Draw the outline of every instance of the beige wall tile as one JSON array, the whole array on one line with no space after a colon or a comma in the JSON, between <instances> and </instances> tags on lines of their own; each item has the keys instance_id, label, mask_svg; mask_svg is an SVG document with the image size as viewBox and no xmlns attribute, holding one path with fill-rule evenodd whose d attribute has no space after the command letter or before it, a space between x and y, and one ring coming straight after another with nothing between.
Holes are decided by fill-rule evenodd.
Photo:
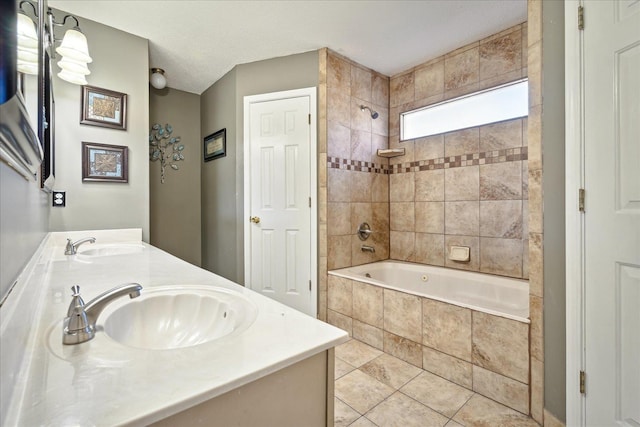
<instances>
[{"instance_id":1,"label":"beige wall tile","mask_svg":"<svg viewBox=\"0 0 640 427\"><path fill-rule=\"evenodd\" d=\"M327 87L327 118L329 121L333 121L347 127L350 127L351 117L351 98L344 88L337 88Z\"/></svg>"},{"instance_id":2,"label":"beige wall tile","mask_svg":"<svg viewBox=\"0 0 640 427\"><path fill-rule=\"evenodd\" d=\"M528 385L512 379L495 373L477 366L473 366L473 390L478 393L490 398L522 413L528 416L529 412L529 390Z\"/></svg>"},{"instance_id":3,"label":"beige wall tile","mask_svg":"<svg viewBox=\"0 0 640 427\"><path fill-rule=\"evenodd\" d=\"M517 30L498 38L491 38L488 40L480 43L479 56L479 66L480 80L482 80L518 70L522 67L522 37L519 27Z\"/></svg>"},{"instance_id":4,"label":"beige wall tile","mask_svg":"<svg viewBox=\"0 0 640 427\"><path fill-rule=\"evenodd\" d=\"M327 86L333 88L347 88L347 95L349 92L349 88L351 84L351 65L345 60L336 56L329 52L327 59Z\"/></svg>"},{"instance_id":5,"label":"beige wall tile","mask_svg":"<svg viewBox=\"0 0 640 427\"><path fill-rule=\"evenodd\" d=\"M332 275L329 275L328 280L328 308L344 315L351 317L352 313L352 281L348 279Z\"/></svg>"},{"instance_id":6,"label":"beige wall tile","mask_svg":"<svg viewBox=\"0 0 640 427\"><path fill-rule=\"evenodd\" d=\"M444 135L441 134L415 140L415 147L414 154L415 160L427 160L436 159L444 157Z\"/></svg>"},{"instance_id":7,"label":"beige wall tile","mask_svg":"<svg viewBox=\"0 0 640 427\"><path fill-rule=\"evenodd\" d=\"M327 170L327 197L328 202L351 202L350 193L350 179L349 172L351 171L331 168Z\"/></svg>"},{"instance_id":8,"label":"beige wall tile","mask_svg":"<svg viewBox=\"0 0 640 427\"><path fill-rule=\"evenodd\" d=\"M485 273L494 274L518 278L522 277L522 255L523 249L522 240L518 239L508 239L480 237L480 271Z\"/></svg>"},{"instance_id":9,"label":"beige wall tile","mask_svg":"<svg viewBox=\"0 0 640 427\"><path fill-rule=\"evenodd\" d=\"M406 232L390 231L390 258L392 259L404 261L415 261L415 233L411 232Z\"/></svg>"},{"instance_id":10,"label":"beige wall tile","mask_svg":"<svg viewBox=\"0 0 640 427\"><path fill-rule=\"evenodd\" d=\"M524 383L529 383L529 361L528 340L529 332L528 324L484 313L473 311L472 320L473 327L472 346L472 363L479 366L512 378Z\"/></svg>"},{"instance_id":11,"label":"beige wall tile","mask_svg":"<svg viewBox=\"0 0 640 427\"><path fill-rule=\"evenodd\" d=\"M529 279L529 240L527 240L529 239L523 240L523 257L522 278L525 279Z\"/></svg>"},{"instance_id":12,"label":"beige wall tile","mask_svg":"<svg viewBox=\"0 0 640 427\"><path fill-rule=\"evenodd\" d=\"M479 82L479 48L476 46L463 52L450 56L445 56L444 67L444 84L447 91L467 86L471 84Z\"/></svg>"},{"instance_id":13,"label":"beige wall tile","mask_svg":"<svg viewBox=\"0 0 640 427\"><path fill-rule=\"evenodd\" d=\"M514 239L519 239L523 237L522 210L522 200L501 200L497 201L480 201L480 236L487 237L494 237Z\"/></svg>"},{"instance_id":14,"label":"beige wall tile","mask_svg":"<svg viewBox=\"0 0 640 427\"><path fill-rule=\"evenodd\" d=\"M523 200L528 201L529 196L528 191L528 181L529 177L528 168L528 162L529 161L526 160L522 161L522 196Z\"/></svg>"},{"instance_id":15,"label":"beige wall tile","mask_svg":"<svg viewBox=\"0 0 640 427\"><path fill-rule=\"evenodd\" d=\"M328 235L332 236L339 235L353 234L353 228L351 224L351 204L344 202L328 202L327 215Z\"/></svg>"},{"instance_id":16,"label":"beige wall tile","mask_svg":"<svg viewBox=\"0 0 640 427\"><path fill-rule=\"evenodd\" d=\"M542 103L542 41L540 41L528 46L528 63L527 70L529 81L529 106L540 106Z\"/></svg>"},{"instance_id":17,"label":"beige wall tile","mask_svg":"<svg viewBox=\"0 0 640 427\"><path fill-rule=\"evenodd\" d=\"M351 265L351 235L346 235L344 236L328 236L328 269L330 270L347 267Z\"/></svg>"},{"instance_id":18,"label":"beige wall tile","mask_svg":"<svg viewBox=\"0 0 640 427\"><path fill-rule=\"evenodd\" d=\"M415 73L415 99L417 100L426 98L438 94L442 94L444 91L444 60L440 58L437 62L433 62L428 65L416 68Z\"/></svg>"},{"instance_id":19,"label":"beige wall tile","mask_svg":"<svg viewBox=\"0 0 640 427\"><path fill-rule=\"evenodd\" d=\"M415 231L422 233L429 233L444 234L444 202L415 202Z\"/></svg>"},{"instance_id":20,"label":"beige wall tile","mask_svg":"<svg viewBox=\"0 0 640 427\"><path fill-rule=\"evenodd\" d=\"M472 386L472 365L468 362L451 356L428 347L423 347L423 369L433 373L471 390Z\"/></svg>"},{"instance_id":21,"label":"beige wall tile","mask_svg":"<svg viewBox=\"0 0 640 427\"><path fill-rule=\"evenodd\" d=\"M327 308L327 323L337 327L347 332L351 337L352 333L352 318L339 313Z\"/></svg>"},{"instance_id":22,"label":"beige wall tile","mask_svg":"<svg viewBox=\"0 0 640 427\"><path fill-rule=\"evenodd\" d=\"M389 122L389 109L379 106L375 106L374 110L379 114L378 118L372 120L371 125L372 133L379 135L388 136L389 132L388 124Z\"/></svg>"},{"instance_id":23,"label":"beige wall tile","mask_svg":"<svg viewBox=\"0 0 640 427\"><path fill-rule=\"evenodd\" d=\"M400 113L401 111L399 106L390 106L389 113L389 136L398 136L400 132L399 133Z\"/></svg>"},{"instance_id":24,"label":"beige wall tile","mask_svg":"<svg viewBox=\"0 0 640 427\"><path fill-rule=\"evenodd\" d=\"M445 234L452 235L479 236L479 203L476 201L465 201L461 202L445 202Z\"/></svg>"},{"instance_id":25,"label":"beige wall tile","mask_svg":"<svg viewBox=\"0 0 640 427\"><path fill-rule=\"evenodd\" d=\"M479 271L480 260L479 255L480 248L479 237L473 236L465 236L445 235L445 266L451 268L473 271ZM465 246L470 248L470 262L458 262L450 260L448 256L451 246Z\"/></svg>"},{"instance_id":26,"label":"beige wall tile","mask_svg":"<svg viewBox=\"0 0 640 427\"><path fill-rule=\"evenodd\" d=\"M389 226L389 204L385 203L372 203L372 215L373 221L369 224L372 228L373 232L371 235L373 239L378 235L384 233L388 234Z\"/></svg>"},{"instance_id":27,"label":"beige wall tile","mask_svg":"<svg viewBox=\"0 0 640 427\"><path fill-rule=\"evenodd\" d=\"M357 320L378 328L383 328L383 289L379 287L359 282L353 281L353 317Z\"/></svg>"},{"instance_id":28,"label":"beige wall tile","mask_svg":"<svg viewBox=\"0 0 640 427\"><path fill-rule=\"evenodd\" d=\"M391 202L409 202L414 201L414 190L415 186L414 179L414 173L412 172L407 173L393 174L389 175L390 184L390 192L389 196Z\"/></svg>"},{"instance_id":29,"label":"beige wall tile","mask_svg":"<svg viewBox=\"0 0 640 427\"><path fill-rule=\"evenodd\" d=\"M355 266L375 262L381 259L381 254L384 250L383 246L377 243L372 239L370 239L365 242L361 241L357 235L352 235L351 238L352 246L351 265ZM373 247L376 252L363 251L362 249L364 245Z\"/></svg>"},{"instance_id":30,"label":"beige wall tile","mask_svg":"<svg viewBox=\"0 0 640 427\"><path fill-rule=\"evenodd\" d=\"M422 333L422 307L420 297L387 289L384 289L384 330L416 342L420 342Z\"/></svg>"},{"instance_id":31,"label":"beige wall tile","mask_svg":"<svg viewBox=\"0 0 640 427\"><path fill-rule=\"evenodd\" d=\"M371 198L372 202L382 202L389 203L389 175L384 174L380 173L372 173L371 176L371 183L372 187L371 192Z\"/></svg>"},{"instance_id":32,"label":"beige wall tile","mask_svg":"<svg viewBox=\"0 0 640 427\"><path fill-rule=\"evenodd\" d=\"M488 125L479 128L480 135L479 146L479 151L482 152L505 149L515 147L519 147L523 145L523 119L516 119Z\"/></svg>"},{"instance_id":33,"label":"beige wall tile","mask_svg":"<svg viewBox=\"0 0 640 427\"><path fill-rule=\"evenodd\" d=\"M529 272L530 294L543 298L543 248L542 244L543 236L539 233L529 233Z\"/></svg>"},{"instance_id":34,"label":"beige wall tile","mask_svg":"<svg viewBox=\"0 0 640 427\"><path fill-rule=\"evenodd\" d=\"M444 234L416 233L415 238L415 262L432 265L440 266L444 266Z\"/></svg>"},{"instance_id":35,"label":"beige wall tile","mask_svg":"<svg viewBox=\"0 0 640 427\"><path fill-rule=\"evenodd\" d=\"M326 189L327 185L327 176L328 170L327 157L326 153L319 153L318 160L317 168L318 172L318 187Z\"/></svg>"},{"instance_id":36,"label":"beige wall tile","mask_svg":"<svg viewBox=\"0 0 640 427\"><path fill-rule=\"evenodd\" d=\"M366 161L366 162L370 161L372 154L372 137L371 133L363 131L353 130L351 131L350 146L350 159L355 160Z\"/></svg>"},{"instance_id":37,"label":"beige wall tile","mask_svg":"<svg viewBox=\"0 0 640 427\"><path fill-rule=\"evenodd\" d=\"M372 79L372 100L375 105L380 106L389 106L389 78L376 73L374 73Z\"/></svg>"},{"instance_id":38,"label":"beige wall tile","mask_svg":"<svg viewBox=\"0 0 640 427\"><path fill-rule=\"evenodd\" d=\"M320 256L318 264L318 274L319 278L318 283L318 300L317 304L318 310L318 319L323 321L327 321L327 299L328 287L327 260L326 256Z\"/></svg>"},{"instance_id":39,"label":"beige wall tile","mask_svg":"<svg viewBox=\"0 0 640 427\"><path fill-rule=\"evenodd\" d=\"M544 362L544 338L543 333L544 329L543 320L543 299L539 297L531 295L530 298L530 352L532 357Z\"/></svg>"},{"instance_id":40,"label":"beige wall tile","mask_svg":"<svg viewBox=\"0 0 640 427\"><path fill-rule=\"evenodd\" d=\"M542 169L542 110L542 106L533 106L529 110L527 134L528 154L528 166L529 170L538 170Z\"/></svg>"},{"instance_id":41,"label":"beige wall tile","mask_svg":"<svg viewBox=\"0 0 640 427\"><path fill-rule=\"evenodd\" d=\"M351 144L350 129L346 126L334 121L329 120L327 123L328 140L327 145L327 155L333 157L337 157L341 159L351 159L350 152L351 154Z\"/></svg>"},{"instance_id":42,"label":"beige wall tile","mask_svg":"<svg viewBox=\"0 0 640 427\"><path fill-rule=\"evenodd\" d=\"M445 144L445 155L446 157L472 153L477 153L479 149L479 139L480 137L479 128L475 127L476 128L471 128L444 134Z\"/></svg>"},{"instance_id":43,"label":"beige wall tile","mask_svg":"<svg viewBox=\"0 0 640 427\"><path fill-rule=\"evenodd\" d=\"M351 96L362 100L366 102L371 102L372 98L372 73L368 70L352 65L351 68Z\"/></svg>"},{"instance_id":44,"label":"beige wall tile","mask_svg":"<svg viewBox=\"0 0 640 427\"><path fill-rule=\"evenodd\" d=\"M533 170L529 169L529 179L528 183L529 187L529 219L528 224L529 232L539 233L543 233L543 218L542 185L542 170Z\"/></svg>"},{"instance_id":45,"label":"beige wall tile","mask_svg":"<svg viewBox=\"0 0 640 427\"><path fill-rule=\"evenodd\" d=\"M364 172L354 171L350 171L350 200L353 202L370 202L372 189L371 190L372 175L374 174Z\"/></svg>"},{"instance_id":46,"label":"beige wall tile","mask_svg":"<svg viewBox=\"0 0 640 427\"><path fill-rule=\"evenodd\" d=\"M418 367L422 368L422 354L421 345L418 343L394 334L384 331L384 352L396 357Z\"/></svg>"},{"instance_id":47,"label":"beige wall tile","mask_svg":"<svg viewBox=\"0 0 640 427\"><path fill-rule=\"evenodd\" d=\"M372 134L371 149L371 157L370 161L377 165L388 165L388 159L381 157L377 156L377 149L384 149L389 147L389 139L387 136Z\"/></svg>"},{"instance_id":48,"label":"beige wall tile","mask_svg":"<svg viewBox=\"0 0 640 427\"><path fill-rule=\"evenodd\" d=\"M361 110L361 106L365 102L357 98L352 97L351 100L350 107L351 123L350 127L352 130L359 130L369 132L371 132L372 128L372 122L373 120L368 110Z\"/></svg>"},{"instance_id":49,"label":"beige wall tile","mask_svg":"<svg viewBox=\"0 0 640 427\"><path fill-rule=\"evenodd\" d=\"M438 170L432 170L415 172L415 201L444 201L445 177L445 172L442 168Z\"/></svg>"},{"instance_id":50,"label":"beige wall tile","mask_svg":"<svg viewBox=\"0 0 640 427\"><path fill-rule=\"evenodd\" d=\"M410 102L414 101L414 72L410 72L401 75L392 77L390 81L390 107L395 107Z\"/></svg>"},{"instance_id":51,"label":"beige wall tile","mask_svg":"<svg viewBox=\"0 0 640 427\"><path fill-rule=\"evenodd\" d=\"M480 165L480 200L522 199L522 168L521 161L508 162Z\"/></svg>"},{"instance_id":52,"label":"beige wall tile","mask_svg":"<svg viewBox=\"0 0 640 427\"><path fill-rule=\"evenodd\" d=\"M357 320L353 319L353 337L377 349L382 350L383 348L383 330Z\"/></svg>"},{"instance_id":53,"label":"beige wall tile","mask_svg":"<svg viewBox=\"0 0 640 427\"><path fill-rule=\"evenodd\" d=\"M467 361L471 361L471 310L438 301L422 298L423 324L423 336L422 343L426 346Z\"/></svg>"},{"instance_id":54,"label":"beige wall tile","mask_svg":"<svg viewBox=\"0 0 640 427\"><path fill-rule=\"evenodd\" d=\"M355 236L356 231L359 227L359 225L365 222L369 224L373 231L374 229L374 221L373 204L368 202L355 202L350 204L351 208L350 213L350 220L351 228L347 234L354 234Z\"/></svg>"},{"instance_id":55,"label":"beige wall tile","mask_svg":"<svg viewBox=\"0 0 640 427\"><path fill-rule=\"evenodd\" d=\"M541 426L543 424L544 414L544 363L533 357L531 359L531 390L530 411L532 418L538 422Z\"/></svg>"},{"instance_id":56,"label":"beige wall tile","mask_svg":"<svg viewBox=\"0 0 640 427\"><path fill-rule=\"evenodd\" d=\"M415 231L415 211L413 202L390 202L390 231Z\"/></svg>"},{"instance_id":57,"label":"beige wall tile","mask_svg":"<svg viewBox=\"0 0 640 427\"><path fill-rule=\"evenodd\" d=\"M462 201L479 200L479 166L469 166L465 167L461 167L445 169L445 201Z\"/></svg>"}]
</instances>

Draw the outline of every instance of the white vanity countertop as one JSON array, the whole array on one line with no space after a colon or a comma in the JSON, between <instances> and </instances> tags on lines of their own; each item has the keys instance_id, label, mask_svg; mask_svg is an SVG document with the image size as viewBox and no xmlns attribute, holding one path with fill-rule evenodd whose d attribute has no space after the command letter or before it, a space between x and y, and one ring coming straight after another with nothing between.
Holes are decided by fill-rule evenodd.
<instances>
[{"instance_id":1,"label":"white vanity countertop","mask_svg":"<svg viewBox=\"0 0 640 427\"><path fill-rule=\"evenodd\" d=\"M43 244L40 255L25 284L27 291L15 288L3 307L2 345L24 346L24 356L4 421L7 426L87 426L145 425L179 412L267 375L346 341L348 335L343 331L283 305L221 277L185 262L150 245L135 253L100 257L63 256L65 238L97 237L97 244L80 247L86 249L111 242L140 243L139 232L120 234L116 231L51 233ZM88 301L104 291L128 282L136 282L147 288L170 285L210 285L233 290L243 295L259 308L255 322L244 332L192 347L172 350L146 350L127 347L114 341L99 329L103 319L97 319L98 330L93 340L78 345L62 346L62 322L71 298L70 286L79 284L84 301ZM8 325L16 318L34 323L28 337L17 337L13 333L21 327Z\"/></svg>"}]
</instances>

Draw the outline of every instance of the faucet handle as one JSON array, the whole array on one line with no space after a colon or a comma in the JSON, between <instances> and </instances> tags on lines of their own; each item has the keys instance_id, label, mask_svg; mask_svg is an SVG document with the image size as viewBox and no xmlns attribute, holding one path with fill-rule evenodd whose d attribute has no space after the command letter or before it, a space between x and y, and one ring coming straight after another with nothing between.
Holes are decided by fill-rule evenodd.
<instances>
[{"instance_id":1,"label":"faucet handle","mask_svg":"<svg viewBox=\"0 0 640 427\"><path fill-rule=\"evenodd\" d=\"M84 311L85 303L82 298L80 294L80 288L77 284L71 287L72 295L72 299L67 312L67 318L73 318L79 308L83 313Z\"/></svg>"}]
</instances>

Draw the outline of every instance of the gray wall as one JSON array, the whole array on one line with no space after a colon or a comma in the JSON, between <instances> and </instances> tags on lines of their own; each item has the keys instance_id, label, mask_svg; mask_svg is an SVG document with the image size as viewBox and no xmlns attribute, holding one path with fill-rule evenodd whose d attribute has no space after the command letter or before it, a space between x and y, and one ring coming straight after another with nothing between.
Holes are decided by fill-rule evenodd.
<instances>
[{"instance_id":1,"label":"gray wall","mask_svg":"<svg viewBox=\"0 0 640 427\"><path fill-rule=\"evenodd\" d=\"M0 161L0 300L2 300L17 277L29 260L48 231L48 224L50 200L49 195L40 190L38 182L34 181L28 181L4 163Z\"/></svg>"},{"instance_id":2,"label":"gray wall","mask_svg":"<svg viewBox=\"0 0 640 427\"><path fill-rule=\"evenodd\" d=\"M203 250L203 267L238 283L244 283L244 226L243 133L244 96L310 87L317 87L319 79L318 51L312 51L305 53L239 65L203 93L201 98L202 138L224 127L227 127L227 157L205 163L202 170Z\"/></svg>"},{"instance_id":3,"label":"gray wall","mask_svg":"<svg viewBox=\"0 0 640 427\"><path fill-rule=\"evenodd\" d=\"M170 88L159 90L150 88L149 98L150 104L150 127L155 123L163 125L171 124L174 130L172 136L181 138L181 143L186 147L183 151L185 159L177 163L179 170L174 170L169 167L165 167L165 183L161 183L161 170L160 161L150 162L150 180L149 184L150 200L150 243L176 256L197 266L201 266L201 179L202 145L200 141L200 96Z\"/></svg>"},{"instance_id":4,"label":"gray wall","mask_svg":"<svg viewBox=\"0 0 640 427\"><path fill-rule=\"evenodd\" d=\"M66 207L52 209L50 217L50 231L126 228L143 228L143 239L148 241L149 231L149 166L148 155L149 105L148 82L148 40L81 18L80 24L89 41L89 48L93 61L89 66L91 73L87 78L89 85L125 93L128 95L127 115L127 127L125 131L79 124L81 97L81 87L63 81L56 77L53 81L56 105L56 190L68 192ZM81 165L82 152L81 145L82 141L128 146L128 183L82 182ZM63 12L57 12L56 16L63 16Z\"/></svg>"},{"instance_id":5,"label":"gray wall","mask_svg":"<svg viewBox=\"0 0 640 427\"><path fill-rule=\"evenodd\" d=\"M543 85L542 89L543 103L542 135L543 155L543 195L544 215L543 219L544 239L543 243L544 289L544 320L545 408L563 422L566 418L566 395L565 388L566 362L565 281L565 164L564 149L565 145L564 72L564 3L545 1L543 5Z\"/></svg>"}]
</instances>

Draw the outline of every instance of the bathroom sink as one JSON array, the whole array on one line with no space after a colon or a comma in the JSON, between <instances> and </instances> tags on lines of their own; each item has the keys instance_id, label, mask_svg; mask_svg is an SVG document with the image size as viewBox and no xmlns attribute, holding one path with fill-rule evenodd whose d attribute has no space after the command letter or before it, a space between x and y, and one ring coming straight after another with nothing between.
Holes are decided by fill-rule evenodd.
<instances>
[{"instance_id":1,"label":"bathroom sink","mask_svg":"<svg viewBox=\"0 0 640 427\"><path fill-rule=\"evenodd\" d=\"M133 244L108 244L87 246L79 249L77 254L82 256L95 257L122 255L142 252L145 250L145 246L141 244Z\"/></svg>"},{"instance_id":2,"label":"bathroom sink","mask_svg":"<svg viewBox=\"0 0 640 427\"><path fill-rule=\"evenodd\" d=\"M185 285L168 287L144 288L140 297L131 300L123 299L112 303L103 311L101 323L106 334L115 341L127 346L145 349L161 350L176 349L195 346L240 333L248 328L254 322L257 315L257 307L241 294L227 289L208 286Z\"/></svg>"}]
</instances>

